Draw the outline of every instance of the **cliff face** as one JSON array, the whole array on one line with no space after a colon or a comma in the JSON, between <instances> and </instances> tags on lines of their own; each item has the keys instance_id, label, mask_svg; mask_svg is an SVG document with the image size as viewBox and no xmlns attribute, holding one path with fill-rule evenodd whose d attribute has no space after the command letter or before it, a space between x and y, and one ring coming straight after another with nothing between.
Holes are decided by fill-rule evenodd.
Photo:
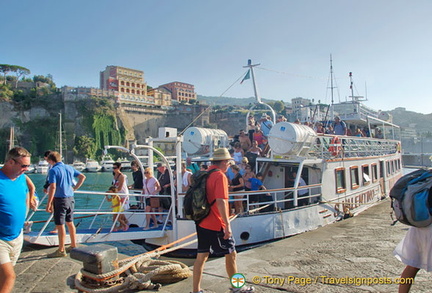
<instances>
[{"instance_id":1,"label":"cliff face","mask_svg":"<svg viewBox=\"0 0 432 293\"><path fill-rule=\"evenodd\" d=\"M41 157L44 151L48 149L59 149L59 113L62 113L63 143L63 152L68 163L73 161L74 155L73 151L77 137L84 136L96 138L105 136L99 133L95 133L95 129L99 129L94 124L94 115L107 114L103 107L108 105L108 101L74 100L62 100L61 95L54 95L27 109L21 109L16 104L5 102L0 102L0 135L0 139L5 142L9 139L9 127L15 126L15 145L22 145L31 151L34 157ZM124 134L125 143L135 141L142 145L148 137L157 137L159 128L164 127L176 128L179 133L189 126L219 128L231 135L237 134L240 129L244 127L244 116L235 113L217 114L210 115L206 113L192 124L190 123L207 107L196 105L181 105L174 110L168 111L158 108L148 108L137 110L131 107L115 104L112 112L115 120L112 131ZM4 143L0 149L0 157L7 153L8 143ZM103 146L105 140L98 144Z\"/></svg>"}]
</instances>

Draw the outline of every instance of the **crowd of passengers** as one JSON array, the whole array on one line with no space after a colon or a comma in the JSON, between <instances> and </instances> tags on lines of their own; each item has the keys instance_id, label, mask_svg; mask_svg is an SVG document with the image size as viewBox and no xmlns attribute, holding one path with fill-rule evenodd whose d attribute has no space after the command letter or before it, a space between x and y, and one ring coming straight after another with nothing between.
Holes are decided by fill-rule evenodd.
<instances>
[{"instance_id":1,"label":"crowd of passengers","mask_svg":"<svg viewBox=\"0 0 432 293\"><path fill-rule=\"evenodd\" d=\"M246 130L240 130L239 134L235 135L231 145L234 150L234 160L236 164L240 163L240 158L245 156L247 154L252 154L249 156L266 156L268 152L267 145L267 139L271 129L274 124L272 121L270 116L264 113L258 121L253 115L248 115L248 125ZM383 138L382 130L378 127L375 127L371 133L368 127L355 127L351 129L346 124L339 116L334 116L334 122L325 125L321 122L304 122L303 124L313 129L316 133L321 134L341 135L361 137L366 137ZM278 115L275 123L288 121L283 115L282 115ZM300 120L296 119L293 123L297 124L301 124Z\"/></svg>"},{"instance_id":2,"label":"crowd of passengers","mask_svg":"<svg viewBox=\"0 0 432 293\"><path fill-rule=\"evenodd\" d=\"M304 122L303 124L313 129L316 133L321 134L343 135L361 137L366 137L383 138L382 130L378 127L374 128L372 134L368 127L357 127L349 128L344 121L341 120L339 116L335 116L333 123L326 124L326 126L321 122L314 122L316 123L308 122ZM297 124L301 124L300 120L296 119L294 123Z\"/></svg>"}]
</instances>

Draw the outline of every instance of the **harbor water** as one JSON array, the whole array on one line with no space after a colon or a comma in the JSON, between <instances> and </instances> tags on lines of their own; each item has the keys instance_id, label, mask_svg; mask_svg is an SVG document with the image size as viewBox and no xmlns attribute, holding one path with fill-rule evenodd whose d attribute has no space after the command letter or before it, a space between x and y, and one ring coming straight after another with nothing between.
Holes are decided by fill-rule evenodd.
<instances>
[{"instance_id":1,"label":"harbor water","mask_svg":"<svg viewBox=\"0 0 432 293\"><path fill-rule=\"evenodd\" d=\"M86 179L83 185L80 189L82 191L90 191L105 192L111 185L113 176L111 172L98 172L96 173L85 173ZM98 207L102 200L103 195L95 195L75 194L75 209ZM113 245L118 248L119 253L131 256L145 252L146 250L140 245L135 244L130 241L120 241L116 242L106 242L105 244ZM39 198L42 199L44 195L43 188L47 175L45 174L27 174L32 180L36 187L36 191ZM81 218L78 214L74 222L77 227L89 225L93 218ZM104 215L97 218L95 225L100 225L109 223L113 220L111 215ZM37 220L43 220L36 215L30 220L34 221L34 228L40 228L44 223L37 223ZM128 177L129 184L132 184L132 176L131 172L124 172ZM105 202L103 208L110 210L110 202ZM41 205L38 209L45 209L46 205L46 199ZM47 231L53 230L54 226L52 222L47 228Z\"/></svg>"}]
</instances>

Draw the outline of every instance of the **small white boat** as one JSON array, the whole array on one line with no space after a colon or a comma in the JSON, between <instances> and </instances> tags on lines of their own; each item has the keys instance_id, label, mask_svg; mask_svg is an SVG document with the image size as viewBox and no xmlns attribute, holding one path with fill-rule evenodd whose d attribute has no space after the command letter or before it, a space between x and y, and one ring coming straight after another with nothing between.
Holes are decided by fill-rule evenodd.
<instances>
[{"instance_id":1,"label":"small white boat","mask_svg":"<svg viewBox=\"0 0 432 293\"><path fill-rule=\"evenodd\" d=\"M101 165L103 173L104 172L111 172L113 169L113 163L115 163L115 162L110 155L104 155L102 158Z\"/></svg>"},{"instance_id":2,"label":"small white boat","mask_svg":"<svg viewBox=\"0 0 432 293\"><path fill-rule=\"evenodd\" d=\"M92 159L87 159L86 162L85 166L85 170L88 172L97 172L101 171L102 167L100 165L96 160Z\"/></svg>"},{"instance_id":3,"label":"small white boat","mask_svg":"<svg viewBox=\"0 0 432 293\"><path fill-rule=\"evenodd\" d=\"M35 169L35 173L43 174L47 174L49 168L49 164L48 162L44 160L40 160L37 165Z\"/></svg>"},{"instance_id":4,"label":"small white boat","mask_svg":"<svg viewBox=\"0 0 432 293\"><path fill-rule=\"evenodd\" d=\"M86 164L82 162L77 160L78 161L74 161L74 164L73 162L72 167L81 172L85 170L86 168Z\"/></svg>"}]
</instances>

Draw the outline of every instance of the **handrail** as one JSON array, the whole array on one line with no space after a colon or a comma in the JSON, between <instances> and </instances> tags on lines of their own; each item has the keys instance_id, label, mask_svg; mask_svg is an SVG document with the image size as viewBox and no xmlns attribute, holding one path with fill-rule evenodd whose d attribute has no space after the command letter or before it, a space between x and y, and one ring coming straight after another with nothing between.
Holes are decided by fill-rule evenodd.
<instances>
[{"instance_id":1,"label":"handrail","mask_svg":"<svg viewBox=\"0 0 432 293\"><path fill-rule=\"evenodd\" d=\"M170 219L169 216L172 211L171 208L167 211L146 212L145 210L133 210L129 209L122 212L112 212L111 208L104 207L104 203L106 203L106 198L103 196L100 202L97 207L91 208L76 208L73 214L80 215L89 215L92 219L86 229L92 229L98 217L101 216L117 215L114 221L109 225L111 233L115 227L121 214L128 215L134 215L139 213L145 217L145 215L161 215L166 216L161 230L165 230ZM41 236L46 229L53 218L53 213L48 213L43 209L38 209L34 212L27 218L27 222L44 223L38 232L37 238ZM113 193L100 192L86 191L81 190L74 193L81 194L86 194L95 196L102 195L108 195ZM169 195L158 195L136 194L137 197L141 196L146 198L151 196L166 197L172 197ZM40 207L43 204L47 204L48 199L45 195L42 199L39 204ZM37 217L42 214L46 220L38 220L32 221L32 218ZM119 195L122 193L115 193ZM104 220L103 224L106 222Z\"/></svg>"},{"instance_id":2,"label":"handrail","mask_svg":"<svg viewBox=\"0 0 432 293\"><path fill-rule=\"evenodd\" d=\"M322 195L321 190L322 184L310 184L312 185L299 186L298 188L292 187L273 189L269 189L254 191L243 191L229 192L229 196L244 196L241 198L229 198L229 203L238 202L236 201L246 202L246 213L251 209L249 208L256 205L261 206L267 204L274 204L275 206L284 204L287 202L293 202L297 199L309 199L307 200L314 198L321 199ZM257 194L267 194L270 193L272 197L272 201L260 202L251 204L249 201L249 196ZM307 190L309 195L303 196L297 195L300 190ZM293 197L286 199L285 197L287 193L292 193ZM179 193L179 199L184 197L186 193ZM285 195L283 199L279 199L277 196L281 194ZM294 204L293 208L294 207L298 207L298 204ZM318 200L312 203L319 202Z\"/></svg>"}]
</instances>

